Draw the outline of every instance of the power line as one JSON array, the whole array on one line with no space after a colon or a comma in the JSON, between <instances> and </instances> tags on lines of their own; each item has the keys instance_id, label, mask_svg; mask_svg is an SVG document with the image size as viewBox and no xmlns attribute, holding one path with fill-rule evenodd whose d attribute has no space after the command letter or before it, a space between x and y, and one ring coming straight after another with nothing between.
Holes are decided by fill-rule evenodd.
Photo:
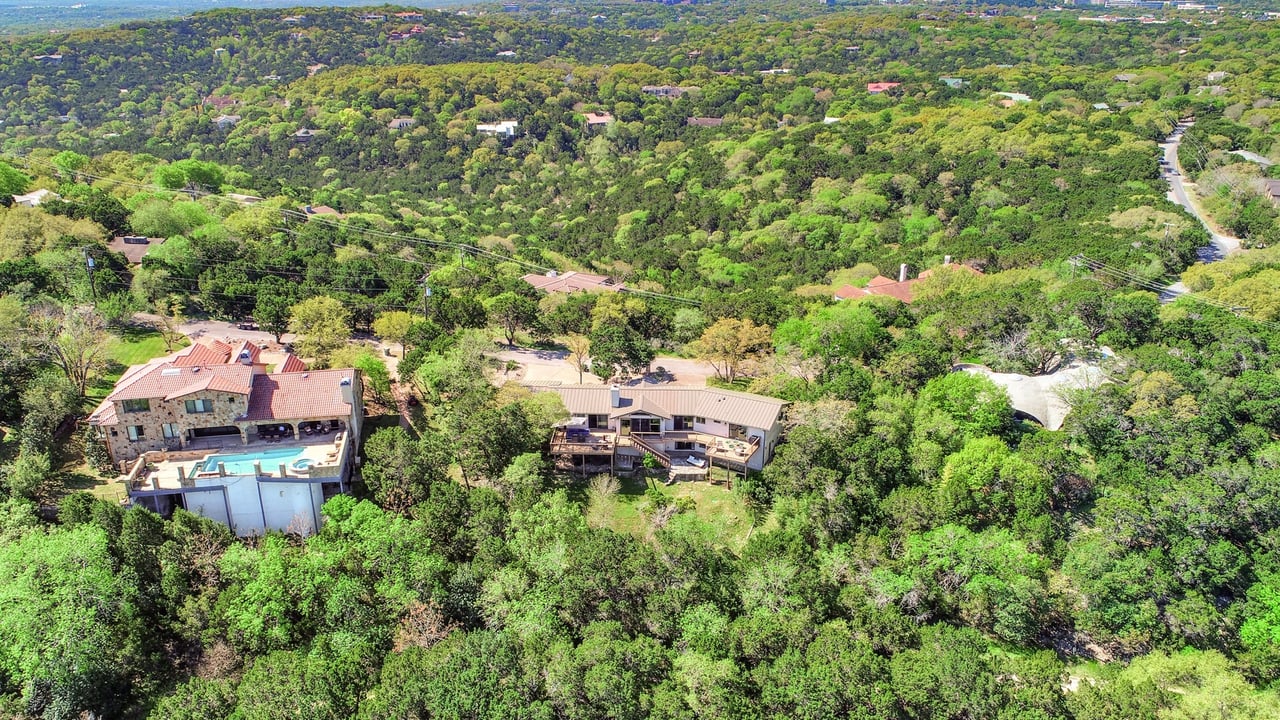
<instances>
[{"instance_id":1,"label":"power line","mask_svg":"<svg viewBox=\"0 0 1280 720\"><path fill-rule=\"evenodd\" d=\"M1112 277L1126 283L1155 291L1159 294L1172 293L1178 298L1189 298L1240 317L1247 309L1188 291L1184 292L1175 291L1147 280L1127 270L1115 267L1083 255L1076 255L1070 259L1093 270ZM1269 321L1245 316L1248 320L1276 332L1280 332L1280 324Z\"/></svg>"}]
</instances>

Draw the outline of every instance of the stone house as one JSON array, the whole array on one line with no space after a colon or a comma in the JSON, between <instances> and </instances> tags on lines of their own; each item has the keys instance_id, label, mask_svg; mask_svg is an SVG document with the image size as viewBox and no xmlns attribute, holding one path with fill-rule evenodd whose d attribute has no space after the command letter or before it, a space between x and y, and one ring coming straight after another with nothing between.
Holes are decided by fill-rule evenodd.
<instances>
[{"instance_id":1,"label":"stone house","mask_svg":"<svg viewBox=\"0 0 1280 720\"><path fill-rule=\"evenodd\" d=\"M130 499L165 515L178 506L227 524L240 535L261 534L269 530L290 530L306 534L318 528L320 506L327 496L346 490L363 421L362 380L356 368L308 371L299 359L287 353L270 373L258 347L244 340L234 345L215 341L209 344L196 344L174 354L129 368L89 418L124 477Z\"/></svg>"}]
</instances>

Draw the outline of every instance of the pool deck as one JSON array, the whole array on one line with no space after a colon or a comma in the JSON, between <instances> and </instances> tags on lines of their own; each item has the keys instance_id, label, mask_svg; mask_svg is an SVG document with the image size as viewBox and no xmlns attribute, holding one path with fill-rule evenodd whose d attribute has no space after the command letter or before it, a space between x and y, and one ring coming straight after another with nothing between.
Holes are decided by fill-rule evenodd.
<instances>
[{"instance_id":1,"label":"pool deck","mask_svg":"<svg viewBox=\"0 0 1280 720\"><path fill-rule=\"evenodd\" d=\"M301 450L299 454L287 459L283 478L296 478L302 481L329 481L336 482L340 479L350 444L346 432L331 436L323 436L323 440L308 438L274 442L259 441L244 445L237 442L220 447L184 451L148 453L148 457L140 459L134 473L130 474L129 486L133 492L150 492L188 489L198 486L216 485L221 475L216 471L191 474L205 458L214 455L246 455L256 451ZM280 461L268 459L261 467L263 478L281 478ZM295 469L292 464L304 459L312 460L312 465L304 470ZM230 470L226 476L235 476Z\"/></svg>"}]
</instances>

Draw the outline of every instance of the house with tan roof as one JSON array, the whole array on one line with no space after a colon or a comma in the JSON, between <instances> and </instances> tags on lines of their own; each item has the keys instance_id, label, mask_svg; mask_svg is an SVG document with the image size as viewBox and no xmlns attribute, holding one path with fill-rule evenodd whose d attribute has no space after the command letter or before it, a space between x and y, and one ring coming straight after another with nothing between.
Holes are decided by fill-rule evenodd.
<instances>
[{"instance_id":1,"label":"house with tan roof","mask_svg":"<svg viewBox=\"0 0 1280 720\"><path fill-rule=\"evenodd\" d=\"M1280 180L1274 179L1265 179L1262 186L1263 192L1268 199L1275 205L1280 206Z\"/></svg>"},{"instance_id":2,"label":"house with tan roof","mask_svg":"<svg viewBox=\"0 0 1280 720\"><path fill-rule=\"evenodd\" d=\"M606 126L610 124L614 121L614 117L608 112L602 111L600 112L586 112L584 116L586 124L589 128L594 127Z\"/></svg>"},{"instance_id":3,"label":"house with tan roof","mask_svg":"<svg viewBox=\"0 0 1280 720\"><path fill-rule=\"evenodd\" d=\"M363 421L362 380L357 368L309 371L297 357L287 354L271 373L259 347L247 341L198 343L175 353L128 369L88 419L121 471L130 500L164 515L179 507L226 524L240 536L259 535L271 530L309 534L319 528L319 508L328 496L346 491Z\"/></svg>"},{"instance_id":4,"label":"house with tan roof","mask_svg":"<svg viewBox=\"0 0 1280 720\"><path fill-rule=\"evenodd\" d=\"M568 293L582 291L616 291L624 289L624 284L616 283L608 276L572 271L562 273L552 270L543 275L533 274L525 274L522 279L538 290L549 293L554 292Z\"/></svg>"},{"instance_id":5,"label":"house with tan roof","mask_svg":"<svg viewBox=\"0 0 1280 720\"><path fill-rule=\"evenodd\" d=\"M107 244L108 250L123 254L131 265L139 265L150 250L164 243L167 239L162 237L152 238L144 236L116 236Z\"/></svg>"},{"instance_id":6,"label":"house with tan roof","mask_svg":"<svg viewBox=\"0 0 1280 720\"><path fill-rule=\"evenodd\" d=\"M675 477L705 476L707 467L716 466L738 472L759 471L771 460L782 433L781 417L786 401L759 395L717 388L682 386L529 385L532 391L558 393L571 418L553 431L550 448L560 467L585 472L633 469L650 454Z\"/></svg>"}]
</instances>

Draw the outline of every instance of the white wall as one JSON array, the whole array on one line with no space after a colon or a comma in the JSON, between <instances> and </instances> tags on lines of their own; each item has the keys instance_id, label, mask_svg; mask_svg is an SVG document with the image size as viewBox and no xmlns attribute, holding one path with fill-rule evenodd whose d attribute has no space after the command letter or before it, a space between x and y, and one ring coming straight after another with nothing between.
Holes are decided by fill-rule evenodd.
<instances>
[{"instance_id":1,"label":"white wall","mask_svg":"<svg viewBox=\"0 0 1280 720\"><path fill-rule=\"evenodd\" d=\"M229 526L227 514L227 508L221 488L216 488L208 491L189 491L183 494L183 498L188 511Z\"/></svg>"},{"instance_id":2,"label":"white wall","mask_svg":"<svg viewBox=\"0 0 1280 720\"><path fill-rule=\"evenodd\" d=\"M729 428L728 423L721 422L710 418L705 418L706 422L700 423L695 421L694 426L695 431L724 437L728 437Z\"/></svg>"},{"instance_id":3,"label":"white wall","mask_svg":"<svg viewBox=\"0 0 1280 720\"><path fill-rule=\"evenodd\" d=\"M209 492L188 493L188 508L200 503L202 510L191 510L229 525L238 536L263 535L268 530L293 530L305 535L316 532L315 520L319 515L323 495L320 483L290 482L259 482L254 475L202 478L196 479L197 486L226 485L226 498L231 510L231 517L228 523L221 493Z\"/></svg>"},{"instance_id":4,"label":"white wall","mask_svg":"<svg viewBox=\"0 0 1280 720\"><path fill-rule=\"evenodd\" d=\"M266 519L266 525L269 529L280 530L292 529L306 535L314 533L317 529L315 523L322 494L320 483L304 483L264 482L260 485L262 504Z\"/></svg>"},{"instance_id":5,"label":"white wall","mask_svg":"<svg viewBox=\"0 0 1280 720\"><path fill-rule=\"evenodd\" d=\"M241 536L265 534L265 530L257 492L257 481L255 476L236 476L196 478L195 482L197 486L212 486L225 485L227 501L231 514L229 525L236 534Z\"/></svg>"}]
</instances>

